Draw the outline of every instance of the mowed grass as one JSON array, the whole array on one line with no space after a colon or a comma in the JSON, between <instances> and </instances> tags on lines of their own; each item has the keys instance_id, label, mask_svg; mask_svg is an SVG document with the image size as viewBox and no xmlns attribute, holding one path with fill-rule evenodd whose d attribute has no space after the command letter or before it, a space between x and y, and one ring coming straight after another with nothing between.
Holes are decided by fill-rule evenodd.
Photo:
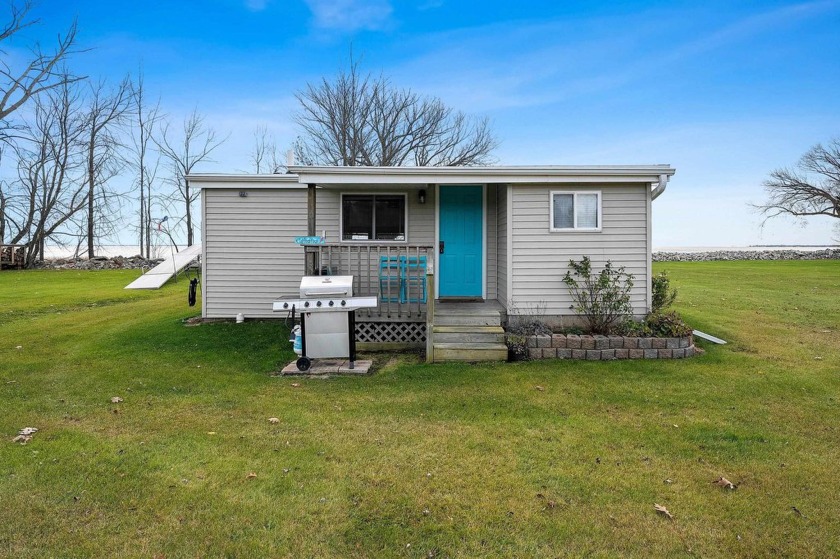
<instances>
[{"instance_id":1,"label":"mowed grass","mask_svg":"<svg viewBox=\"0 0 840 559\"><path fill-rule=\"evenodd\" d=\"M269 376L293 357L281 322L185 326L181 320L197 312L186 305L186 281L147 293L121 290L135 276L125 272L0 272L0 555L10 557L543 557L571 556L752 557L840 556L840 481L840 262L828 262L748 262L664 264L680 292L678 307L697 328L731 341L727 346L704 345L706 355L683 361L585 362L559 361L485 365L424 365L411 355L388 361L371 377L320 380ZM25 425L41 429L27 446L10 442ZM734 492L712 484L720 475L740 485ZM673 521L654 512L654 502L668 507Z\"/></svg>"}]
</instances>

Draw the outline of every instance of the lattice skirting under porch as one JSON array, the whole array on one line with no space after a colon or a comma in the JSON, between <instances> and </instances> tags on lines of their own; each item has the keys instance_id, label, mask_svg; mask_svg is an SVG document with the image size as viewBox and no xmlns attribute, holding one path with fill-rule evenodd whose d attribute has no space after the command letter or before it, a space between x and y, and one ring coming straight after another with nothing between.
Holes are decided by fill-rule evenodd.
<instances>
[{"instance_id":1,"label":"lattice skirting under porch","mask_svg":"<svg viewBox=\"0 0 840 559\"><path fill-rule=\"evenodd\" d=\"M426 322L356 322L356 341L360 343L389 343L412 344L425 344L426 338Z\"/></svg>"}]
</instances>

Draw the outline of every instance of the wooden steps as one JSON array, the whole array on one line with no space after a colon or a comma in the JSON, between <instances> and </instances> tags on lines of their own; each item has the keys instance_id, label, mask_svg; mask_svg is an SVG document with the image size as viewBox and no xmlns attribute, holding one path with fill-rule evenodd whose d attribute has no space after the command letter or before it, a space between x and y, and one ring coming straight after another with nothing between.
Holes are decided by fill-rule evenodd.
<instances>
[{"instance_id":1,"label":"wooden steps","mask_svg":"<svg viewBox=\"0 0 840 559\"><path fill-rule=\"evenodd\" d=\"M505 361L507 357L507 348L499 310L491 306L478 303L445 303L436 307L432 336L432 340L435 362L459 361L466 362L489 361Z\"/></svg>"}]
</instances>

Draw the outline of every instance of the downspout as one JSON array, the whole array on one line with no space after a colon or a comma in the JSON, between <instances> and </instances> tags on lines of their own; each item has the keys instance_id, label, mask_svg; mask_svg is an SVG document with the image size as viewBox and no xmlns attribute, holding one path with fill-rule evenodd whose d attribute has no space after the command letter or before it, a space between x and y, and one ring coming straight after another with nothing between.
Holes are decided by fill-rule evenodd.
<instances>
[{"instance_id":1,"label":"downspout","mask_svg":"<svg viewBox=\"0 0 840 559\"><path fill-rule=\"evenodd\" d=\"M668 180L668 176L663 174L659 176L659 182L657 186L652 190L651 195L651 200L654 200L664 192L667 186Z\"/></svg>"}]
</instances>

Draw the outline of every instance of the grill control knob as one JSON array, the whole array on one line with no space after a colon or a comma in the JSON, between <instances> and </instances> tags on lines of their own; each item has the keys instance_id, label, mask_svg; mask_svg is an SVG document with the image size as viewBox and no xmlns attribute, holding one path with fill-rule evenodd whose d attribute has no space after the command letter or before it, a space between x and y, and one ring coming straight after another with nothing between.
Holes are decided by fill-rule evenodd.
<instances>
[{"instance_id":1,"label":"grill control knob","mask_svg":"<svg viewBox=\"0 0 840 559\"><path fill-rule=\"evenodd\" d=\"M304 307L307 308L310 306L310 302L309 301L305 301L307 302L304 302Z\"/></svg>"},{"instance_id":2,"label":"grill control knob","mask_svg":"<svg viewBox=\"0 0 840 559\"><path fill-rule=\"evenodd\" d=\"M320 300L316 302L316 305L317 307L321 307L322 305L322 300L321 302Z\"/></svg>"},{"instance_id":3,"label":"grill control knob","mask_svg":"<svg viewBox=\"0 0 840 559\"><path fill-rule=\"evenodd\" d=\"M283 306L284 309L286 309L290 306L289 305L288 303L284 303Z\"/></svg>"},{"instance_id":4,"label":"grill control knob","mask_svg":"<svg viewBox=\"0 0 840 559\"><path fill-rule=\"evenodd\" d=\"M334 301L332 300L330 300L328 304L330 307L334 306Z\"/></svg>"},{"instance_id":5,"label":"grill control knob","mask_svg":"<svg viewBox=\"0 0 840 559\"><path fill-rule=\"evenodd\" d=\"M346 301L344 300L342 300L340 304L342 305L340 306L346 306Z\"/></svg>"}]
</instances>

